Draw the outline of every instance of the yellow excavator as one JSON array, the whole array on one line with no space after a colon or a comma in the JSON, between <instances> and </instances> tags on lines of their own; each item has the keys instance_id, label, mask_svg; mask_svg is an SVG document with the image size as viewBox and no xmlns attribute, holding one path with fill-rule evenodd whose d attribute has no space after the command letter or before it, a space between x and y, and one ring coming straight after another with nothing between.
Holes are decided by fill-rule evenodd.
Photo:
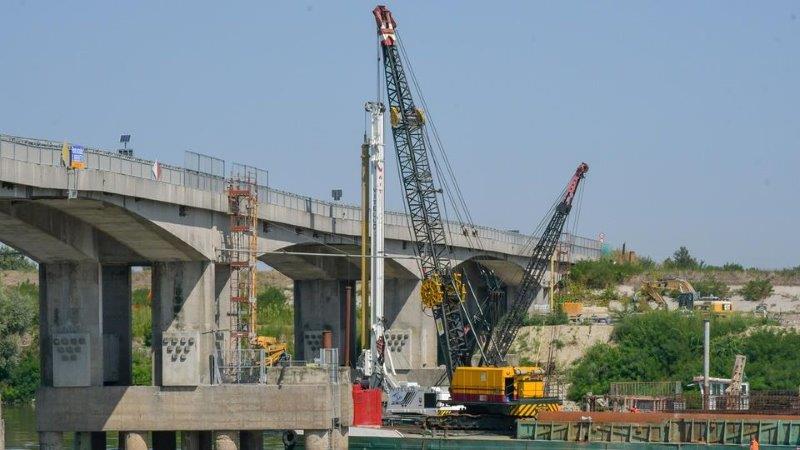
<instances>
[{"instance_id":1,"label":"yellow excavator","mask_svg":"<svg viewBox=\"0 0 800 450\"><path fill-rule=\"evenodd\" d=\"M669 277L643 283L633 297L633 303L635 311L643 311L648 309L650 303L655 303L657 309L667 309L667 302L664 296L664 292L678 292L677 299L679 309L686 310L702 310L714 313L722 313L732 311L732 305L730 301L720 299L716 297L700 297L690 282L681 278Z\"/></svg>"},{"instance_id":2,"label":"yellow excavator","mask_svg":"<svg viewBox=\"0 0 800 450\"><path fill-rule=\"evenodd\" d=\"M279 342L277 338L270 336L257 336L254 342L254 347L265 349L265 365L270 367L274 365L287 355L287 344Z\"/></svg>"}]
</instances>

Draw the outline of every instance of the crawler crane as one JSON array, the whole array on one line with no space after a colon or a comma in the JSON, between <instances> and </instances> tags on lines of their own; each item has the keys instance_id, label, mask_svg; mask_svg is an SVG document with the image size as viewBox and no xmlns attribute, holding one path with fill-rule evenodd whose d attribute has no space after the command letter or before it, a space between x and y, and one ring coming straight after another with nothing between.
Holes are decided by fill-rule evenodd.
<instances>
[{"instance_id":1,"label":"crawler crane","mask_svg":"<svg viewBox=\"0 0 800 450\"><path fill-rule=\"evenodd\" d=\"M467 413L448 416L441 422L432 421L431 425L482 428L486 422L512 424L515 417L534 417L538 410L558 408L558 400L548 396L545 371L537 367L512 367L505 363L506 355L534 299L541 288L547 266L560 237L580 183L588 169L587 164L581 163L555 206L553 215L533 250L516 298L506 313L495 323L482 316L481 310L469 314L464 305L467 294L459 273L454 273L447 251L445 236L431 164L425 127L426 117L422 110L416 107L401 58L396 35L396 23L390 11L384 6L377 6L373 12L377 24L384 70L392 132L405 198L422 273L421 299L423 306L432 309L438 335L438 342L444 354L447 374L450 379L453 402L467 406ZM481 349L481 367L469 367L472 342ZM477 329L471 323L491 324L486 328Z\"/></svg>"}]
</instances>

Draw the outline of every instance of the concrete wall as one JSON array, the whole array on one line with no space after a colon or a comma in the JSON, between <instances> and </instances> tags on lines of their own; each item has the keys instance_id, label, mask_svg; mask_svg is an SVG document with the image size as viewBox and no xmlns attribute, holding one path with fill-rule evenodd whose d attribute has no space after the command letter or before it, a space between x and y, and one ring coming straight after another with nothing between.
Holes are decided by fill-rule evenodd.
<instances>
[{"instance_id":1,"label":"concrete wall","mask_svg":"<svg viewBox=\"0 0 800 450\"><path fill-rule=\"evenodd\" d=\"M169 431L176 430L239 430L330 429L334 413L338 410L341 425L345 427L352 425L352 400L348 369L339 369L340 385L330 385L328 370L320 368L303 368L289 367L268 374L268 384L201 386L191 389L165 389L157 387L127 387L117 386L78 388L40 388L37 394L37 404L49 406L37 409L37 430L42 431L114 431L137 430ZM78 410L75 405L92 405ZM338 408L333 407L338 400Z\"/></svg>"}]
</instances>

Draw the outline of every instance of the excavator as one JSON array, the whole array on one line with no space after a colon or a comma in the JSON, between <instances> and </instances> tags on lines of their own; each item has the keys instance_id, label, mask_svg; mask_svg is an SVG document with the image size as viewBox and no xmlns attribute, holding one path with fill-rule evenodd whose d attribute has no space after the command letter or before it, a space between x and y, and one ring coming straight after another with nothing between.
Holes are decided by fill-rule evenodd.
<instances>
[{"instance_id":1,"label":"excavator","mask_svg":"<svg viewBox=\"0 0 800 450\"><path fill-rule=\"evenodd\" d=\"M454 271L448 252L444 225L440 212L438 195L440 191L434 183L426 124L426 114L416 106L409 82L404 66L396 33L397 24L389 9L378 5L373 11L378 30L392 133L407 210L409 214L415 253L419 260L422 277L420 295L423 308L432 312L450 386L451 402L466 406L466 411L439 417L431 417L427 425L436 427L485 428L488 424L506 426L521 417L534 417L541 409L559 409L560 399L550 395L548 380L552 363L545 368L508 365L506 361L508 351L527 314L528 310L542 286L547 266L561 235L578 188L589 168L584 162L579 165L556 204L552 216L533 250L514 300L498 321L487 319L482 311L468 311L465 305L467 298L467 284L460 274ZM479 367L471 367L473 345L480 351ZM474 323L488 324L486 327L474 327Z\"/></svg>"},{"instance_id":2,"label":"excavator","mask_svg":"<svg viewBox=\"0 0 800 450\"><path fill-rule=\"evenodd\" d=\"M634 310L640 312L648 309L649 303L654 303L657 309L668 309L668 304L664 296L664 292L678 292L676 299L680 310L697 310L714 313L724 313L732 311L732 302L714 297L701 297L689 281L681 278L669 277L643 283L633 298Z\"/></svg>"}]
</instances>

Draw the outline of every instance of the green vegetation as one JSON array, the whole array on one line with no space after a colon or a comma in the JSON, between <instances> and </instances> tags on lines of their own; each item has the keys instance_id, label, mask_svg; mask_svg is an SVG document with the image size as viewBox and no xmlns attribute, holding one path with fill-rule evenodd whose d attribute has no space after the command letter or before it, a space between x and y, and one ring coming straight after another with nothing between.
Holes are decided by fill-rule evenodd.
<instances>
[{"instance_id":1,"label":"green vegetation","mask_svg":"<svg viewBox=\"0 0 800 450\"><path fill-rule=\"evenodd\" d=\"M678 250L676 250L671 258L668 258L664 261L663 266L668 269L691 270L695 270L703 267L704 263L697 260L696 258L692 257L689 251L685 246L681 246Z\"/></svg>"},{"instance_id":2,"label":"green vegetation","mask_svg":"<svg viewBox=\"0 0 800 450\"><path fill-rule=\"evenodd\" d=\"M276 337L281 342L287 343L289 353L294 353L294 318L293 304L287 301L287 297L280 288L268 285L261 288L261 292L258 293L257 300L258 317L257 315L258 331L259 335Z\"/></svg>"},{"instance_id":3,"label":"green vegetation","mask_svg":"<svg viewBox=\"0 0 800 450\"><path fill-rule=\"evenodd\" d=\"M12 270L33 271L37 267L35 263L25 256L9 247L0 245L0 270Z\"/></svg>"},{"instance_id":4,"label":"green vegetation","mask_svg":"<svg viewBox=\"0 0 800 450\"><path fill-rule=\"evenodd\" d=\"M136 347L133 349L132 360L132 377L133 385L140 386L148 386L152 385L152 350L148 347Z\"/></svg>"},{"instance_id":5,"label":"green vegetation","mask_svg":"<svg viewBox=\"0 0 800 450\"><path fill-rule=\"evenodd\" d=\"M39 383L38 322L38 290L36 286L29 283L23 283L15 287L0 288L0 391L2 395L3 401L10 403L31 399Z\"/></svg>"},{"instance_id":6,"label":"green vegetation","mask_svg":"<svg viewBox=\"0 0 800 450\"><path fill-rule=\"evenodd\" d=\"M654 311L643 314L627 315L615 324L611 344L596 344L589 348L582 358L578 360L569 375L571 385L569 397L577 401L588 393L600 394L608 392L610 381L656 381L679 380L685 384L691 382L692 377L702 373L702 316L695 314L687 315L674 311ZM773 323L766 319L740 315L712 317L711 332L711 375L729 376L735 354L740 353L748 357L746 375L753 389L796 389L800 382L800 334L794 331L777 331L767 327L752 328Z\"/></svg>"},{"instance_id":7,"label":"green vegetation","mask_svg":"<svg viewBox=\"0 0 800 450\"><path fill-rule=\"evenodd\" d=\"M568 324L569 320L568 316L564 310L561 302L557 302L555 310L545 314L532 314L528 315L523 323L524 326L560 325Z\"/></svg>"},{"instance_id":8,"label":"green vegetation","mask_svg":"<svg viewBox=\"0 0 800 450\"><path fill-rule=\"evenodd\" d=\"M133 385L146 386L152 385L152 314L150 289L144 288L137 288L132 293L132 337L133 341L132 364L132 373Z\"/></svg>"},{"instance_id":9,"label":"green vegetation","mask_svg":"<svg viewBox=\"0 0 800 450\"><path fill-rule=\"evenodd\" d=\"M706 276L701 280L692 282L693 286L700 296L714 296L722 298L726 298L731 293L728 285L713 276Z\"/></svg>"},{"instance_id":10,"label":"green vegetation","mask_svg":"<svg viewBox=\"0 0 800 450\"><path fill-rule=\"evenodd\" d=\"M756 280L752 280L746 283L739 291L739 292L745 300L754 301L759 301L764 299L773 293L773 287L771 282L767 279L758 279Z\"/></svg>"},{"instance_id":11,"label":"green vegetation","mask_svg":"<svg viewBox=\"0 0 800 450\"><path fill-rule=\"evenodd\" d=\"M588 260L580 261L573 266L569 275L569 281L591 289L604 289L618 285L631 276L644 272L645 266L639 263L633 262L618 262L611 258L605 257L595 261Z\"/></svg>"}]
</instances>

